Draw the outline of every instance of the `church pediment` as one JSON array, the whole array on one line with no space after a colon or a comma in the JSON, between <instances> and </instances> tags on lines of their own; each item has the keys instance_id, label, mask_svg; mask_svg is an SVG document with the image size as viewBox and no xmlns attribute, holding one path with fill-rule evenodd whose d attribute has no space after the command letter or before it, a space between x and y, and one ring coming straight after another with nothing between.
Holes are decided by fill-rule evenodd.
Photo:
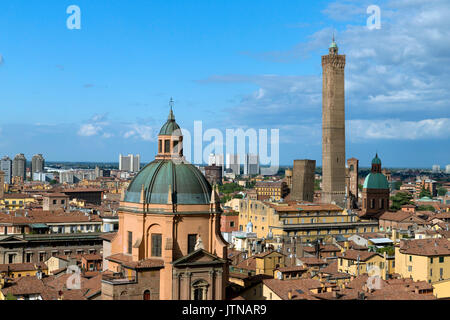
<instances>
[{"instance_id":1,"label":"church pediment","mask_svg":"<svg viewBox=\"0 0 450 320\"><path fill-rule=\"evenodd\" d=\"M225 263L225 260L222 259L215 255L208 252L203 249L199 249L177 260L172 263L175 267L180 266L198 265L221 264Z\"/></svg>"},{"instance_id":2,"label":"church pediment","mask_svg":"<svg viewBox=\"0 0 450 320\"><path fill-rule=\"evenodd\" d=\"M27 243L27 241L17 236L11 235L12 236L8 236L0 237L0 243Z\"/></svg>"}]
</instances>

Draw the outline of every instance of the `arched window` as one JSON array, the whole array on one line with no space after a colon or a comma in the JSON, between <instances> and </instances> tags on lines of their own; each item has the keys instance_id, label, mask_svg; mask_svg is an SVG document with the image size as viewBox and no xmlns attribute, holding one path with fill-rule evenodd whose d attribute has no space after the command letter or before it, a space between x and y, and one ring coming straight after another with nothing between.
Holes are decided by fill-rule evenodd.
<instances>
[{"instance_id":1,"label":"arched window","mask_svg":"<svg viewBox=\"0 0 450 320\"><path fill-rule=\"evenodd\" d=\"M151 300L151 295L149 290L146 290L143 295L143 300Z\"/></svg>"}]
</instances>

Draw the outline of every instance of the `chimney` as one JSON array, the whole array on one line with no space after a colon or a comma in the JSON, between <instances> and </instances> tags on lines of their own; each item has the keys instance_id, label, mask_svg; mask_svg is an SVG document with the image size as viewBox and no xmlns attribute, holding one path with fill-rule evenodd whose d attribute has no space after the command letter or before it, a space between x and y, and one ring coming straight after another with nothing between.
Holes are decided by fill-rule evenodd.
<instances>
[{"instance_id":1,"label":"chimney","mask_svg":"<svg viewBox=\"0 0 450 320\"><path fill-rule=\"evenodd\" d=\"M288 293L288 300L292 300L292 290L289 290Z\"/></svg>"}]
</instances>

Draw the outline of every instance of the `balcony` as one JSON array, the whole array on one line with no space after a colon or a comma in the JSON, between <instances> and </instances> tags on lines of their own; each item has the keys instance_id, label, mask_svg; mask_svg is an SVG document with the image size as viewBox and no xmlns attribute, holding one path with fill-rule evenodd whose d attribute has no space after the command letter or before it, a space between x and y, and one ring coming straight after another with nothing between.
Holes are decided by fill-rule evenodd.
<instances>
[{"instance_id":1,"label":"balcony","mask_svg":"<svg viewBox=\"0 0 450 320\"><path fill-rule=\"evenodd\" d=\"M130 284L137 283L137 279L136 276L124 276L124 275L120 273L116 273L112 275L102 275L102 281L113 285Z\"/></svg>"}]
</instances>

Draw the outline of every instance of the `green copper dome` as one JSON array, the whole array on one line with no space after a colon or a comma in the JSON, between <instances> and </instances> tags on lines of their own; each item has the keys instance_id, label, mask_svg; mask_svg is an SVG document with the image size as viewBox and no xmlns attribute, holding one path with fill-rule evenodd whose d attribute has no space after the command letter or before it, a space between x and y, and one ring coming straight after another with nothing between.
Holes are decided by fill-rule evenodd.
<instances>
[{"instance_id":1,"label":"green copper dome","mask_svg":"<svg viewBox=\"0 0 450 320\"><path fill-rule=\"evenodd\" d=\"M167 122L164 124L160 131L159 135L172 135L174 131L179 130L180 128L178 124L176 123L174 115L172 110L171 108L170 113Z\"/></svg>"},{"instance_id":2,"label":"green copper dome","mask_svg":"<svg viewBox=\"0 0 450 320\"><path fill-rule=\"evenodd\" d=\"M378 156L377 153L375 157L372 161L372 164L377 164L381 165L381 161Z\"/></svg>"},{"instance_id":3,"label":"green copper dome","mask_svg":"<svg viewBox=\"0 0 450 320\"><path fill-rule=\"evenodd\" d=\"M381 173L374 173L372 172L367 176L364 182L363 188L366 189L389 189L389 184L386 177Z\"/></svg>"},{"instance_id":4,"label":"green copper dome","mask_svg":"<svg viewBox=\"0 0 450 320\"><path fill-rule=\"evenodd\" d=\"M130 184L123 201L136 203L140 202L142 186L144 186L144 197L145 203L154 204L168 204L169 190L171 189L173 203L180 204L209 204L212 191L212 187L200 171L194 166L185 162L168 160L155 160L142 169L133 180Z\"/></svg>"},{"instance_id":5,"label":"green copper dome","mask_svg":"<svg viewBox=\"0 0 450 320\"><path fill-rule=\"evenodd\" d=\"M337 48L337 45L335 41L333 41L330 45L329 49L330 48Z\"/></svg>"}]
</instances>

